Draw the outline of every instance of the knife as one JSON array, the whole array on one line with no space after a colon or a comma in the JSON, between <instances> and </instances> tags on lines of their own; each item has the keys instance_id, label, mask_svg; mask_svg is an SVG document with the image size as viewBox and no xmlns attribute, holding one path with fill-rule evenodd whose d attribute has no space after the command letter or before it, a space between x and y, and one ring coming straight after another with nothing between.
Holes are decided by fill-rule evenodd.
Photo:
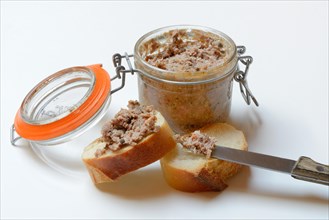
<instances>
[{"instance_id":1,"label":"knife","mask_svg":"<svg viewBox=\"0 0 329 220\"><path fill-rule=\"evenodd\" d=\"M221 146L216 145L215 149L213 151L211 156L215 158L237 163L240 164L250 166L258 166L258 167L272 170L287 173L293 177L297 179L326 185L329 185L329 166L316 162L310 158L303 156L300 157L297 161L268 155L247 151L240 150Z\"/></svg>"}]
</instances>

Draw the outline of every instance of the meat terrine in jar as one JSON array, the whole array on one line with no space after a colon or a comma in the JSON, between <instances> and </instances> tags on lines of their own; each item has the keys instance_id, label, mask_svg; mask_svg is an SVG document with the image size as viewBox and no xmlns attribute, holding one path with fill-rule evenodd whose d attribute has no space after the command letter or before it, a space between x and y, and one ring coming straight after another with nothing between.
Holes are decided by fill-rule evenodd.
<instances>
[{"instance_id":1,"label":"meat terrine in jar","mask_svg":"<svg viewBox=\"0 0 329 220\"><path fill-rule=\"evenodd\" d=\"M237 64L239 57L236 46L232 39L220 31L204 27L190 26L173 26L155 30L146 34L138 40L134 49L135 67L142 72L148 74L139 74L138 81L139 98L141 103L148 105L152 105L163 114L166 119L173 130L179 133L183 133L190 132L207 124L215 122L224 122L227 120L231 106L233 77L238 70Z\"/></svg>"},{"instance_id":2,"label":"meat terrine in jar","mask_svg":"<svg viewBox=\"0 0 329 220\"><path fill-rule=\"evenodd\" d=\"M150 32L141 37L135 44L134 55L126 55L114 54L113 60L116 67L117 75L125 77L125 72L138 73L138 83L139 101L145 105L153 105L156 110L160 111L166 119L173 130L178 133L188 133L211 123L218 122L225 122L228 118L230 112L232 96L233 79L240 83L240 90L247 104L251 104L251 100L257 105L259 105L249 89L246 79L250 63L252 62L252 56L241 56L245 51L245 46L237 46L231 38L222 32L210 28L199 26L187 26L178 25L158 29ZM125 58L129 67L128 71L120 64L123 58ZM245 65L245 70L239 70L238 61ZM134 57L134 61L135 67L133 68L129 57Z\"/></svg>"}]
</instances>

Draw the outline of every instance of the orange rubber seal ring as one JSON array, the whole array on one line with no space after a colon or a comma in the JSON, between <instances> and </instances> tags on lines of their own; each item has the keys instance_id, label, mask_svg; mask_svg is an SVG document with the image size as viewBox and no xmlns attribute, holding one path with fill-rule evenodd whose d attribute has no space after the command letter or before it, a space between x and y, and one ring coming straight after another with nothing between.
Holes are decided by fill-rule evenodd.
<instances>
[{"instance_id":1,"label":"orange rubber seal ring","mask_svg":"<svg viewBox=\"0 0 329 220\"><path fill-rule=\"evenodd\" d=\"M22 118L21 113L19 109L15 117L14 125L17 133L22 137L29 140L41 141L42 140L47 140L61 136L70 132L82 125L90 119L102 106L109 94L111 89L111 83L110 78L107 72L103 69L101 64L95 64L97 65L86 66L95 74L95 83L94 88L90 95L86 100L86 101L68 115L56 121L47 124L39 125L29 124Z\"/></svg>"}]
</instances>

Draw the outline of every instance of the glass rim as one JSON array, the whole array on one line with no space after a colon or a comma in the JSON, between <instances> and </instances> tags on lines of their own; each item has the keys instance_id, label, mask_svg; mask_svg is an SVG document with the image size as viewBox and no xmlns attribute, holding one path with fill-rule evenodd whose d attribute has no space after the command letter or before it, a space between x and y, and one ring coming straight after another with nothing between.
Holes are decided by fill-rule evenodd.
<instances>
[{"instance_id":1,"label":"glass rim","mask_svg":"<svg viewBox=\"0 0 329 220\"><path fill-rule=\"evenodd\" d=\"M152 35L157 36L157 34L162 35L160 34L167 32L165 31L191 29L209 32L218 36L222 38L228 42L232 47L233 52L231 56L229 58L219 65L217 65L206 71L208 72L213 72L213 71L230 63L237 55L237 48L235 43L229 36L222 32L212 28L204 26L196 25L173 25L171 26L167 26L156 29L145 34L141 37L139 38L134 47L134 58L138 60L144 65L151 69L151 70L166 74L176 74L179 72L161 69L150 64L144 60L139 52L139 48L142 43ZM221 78L226 76L234 67L230 69L226 73L217 78ZM193 73L200 73L205 72L205 71L197 71ZM171 81L177 81L175 80L168 80ZM142 72L144 71L138 70Z\"/></svg>"},{"instance_id":2,"label":"glass rim","mask_svg":"<svg viewBox=\"0 0 329 220\"><path fill-rule=\"evenodd\" d=\"M111 80L107 72L103 69L101 64L96 64L83 67L87 69L95 78L90 94L85 94L87 97L80 106L69 112L69 114L64 117L46 124L32 124L25 121L21 114L21 109L18 110L15 117L13 126L18 135L23 138L27 140L36 141L44 141L56 138L64 135L72 131L76 131L80 129L86 123L93 118L96 113L101 110L110 99L111 95ZM73 69L76 67L71 67L62 71L68 71ZM57 75L54 74L49 77ZM41 82L44 83L45 79ZM60 71L56 73L62 73ZM33 90L29 91L33 93ZM24 106L24 100L22 104ZM107 108L110 105L106 105Z\"/></svg>"}]
</instances>

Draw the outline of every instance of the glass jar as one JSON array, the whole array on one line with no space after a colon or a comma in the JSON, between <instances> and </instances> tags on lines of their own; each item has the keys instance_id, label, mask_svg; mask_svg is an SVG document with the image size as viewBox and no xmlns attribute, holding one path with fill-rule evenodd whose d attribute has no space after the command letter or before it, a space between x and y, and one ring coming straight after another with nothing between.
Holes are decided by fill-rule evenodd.
<instances>
[{"instance_id":1,"label":"glass jar","mask_svg":"<svg viewBox=\"0 0 329 220\"><path fill-rule=\"evenodd\" d=\"M238 70L238 63L245 48L236 46L232 39L225 34L219 31L210 28L197 26L170 26L151 31L140 38L135 45L134 51L135 71L138 72L138 89L140 102L147 105L152 105L163 114L172 129L178 133L185 133L193 131L206 125L215 122L225 122L229 115L232 97L232 90L233 78L240 82L240 88L248 104L250 103L250 94L256 105L258 104L247 87L246 76L249 65L252 59L251 57L241 57L249 59L245 72ZM185 41L198 41L204 37L208 37L220 42L225 51L225 56L219 61L205 70L191 71L173 71L160 68L150 64L146 61L146 57L153 53L165 50L165 47L172 42L172 37L169 33L173 31L177 31L185 35L181 38ZM156 50L153 45L157 46Z\"/></svg>"}]
</instances>

